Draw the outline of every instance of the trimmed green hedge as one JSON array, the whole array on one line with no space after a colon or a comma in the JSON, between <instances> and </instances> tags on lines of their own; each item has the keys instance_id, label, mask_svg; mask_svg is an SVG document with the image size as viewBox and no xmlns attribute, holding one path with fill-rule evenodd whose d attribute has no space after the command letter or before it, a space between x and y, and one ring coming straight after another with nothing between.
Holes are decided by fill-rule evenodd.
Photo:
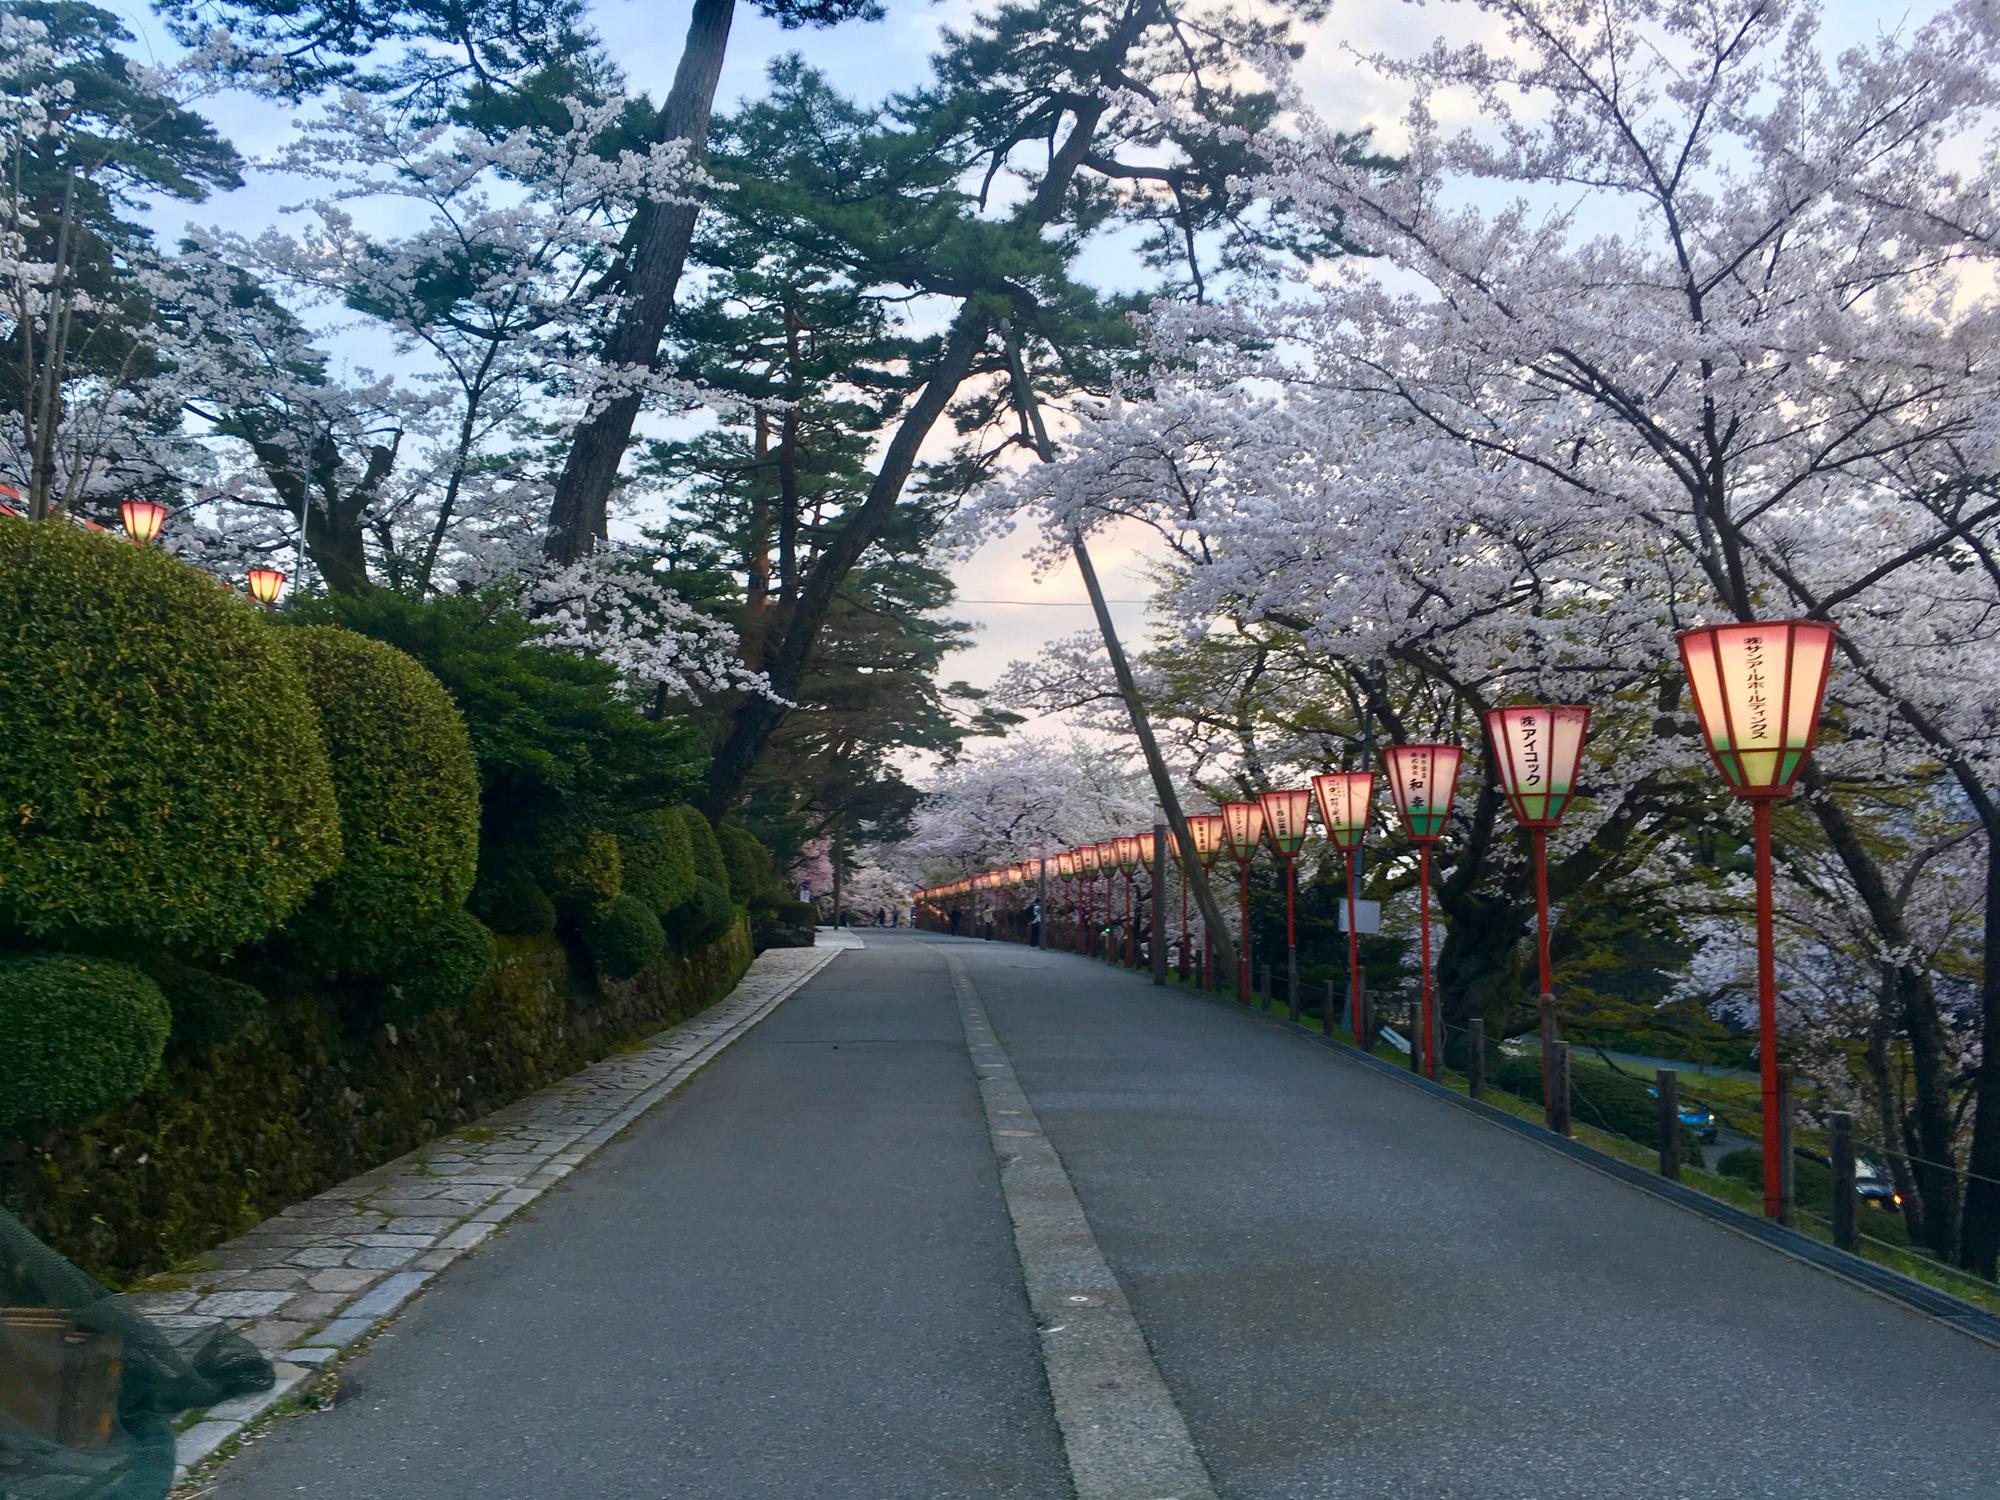
<instances>
[{"instance_id":1,"label":"trimmed green hedge","mask_svg":"<svg viewBox=\"0 0 2000 1500\"><path fill-rule=\"evenodd\" d=\"M0 1133L13 1134L30 1125L64 1126L79 1123L135 1095L159 1067L170 1026L169 1006L157 983L134 966L118 962L58 954L39 954L0 961Z\"/></svg>"},{"instance_id":2,"label":"trimmed green hedge","mask_svg":"<svg viewBox=\"0 0 2000 1500\"><path fill-rule=\"evenodd\" d=\"M698 879L708 880L721 888L725 896L731 896L729 872L714 828L699 810L691 806L684 805L674 810L682 820L690 840L694 865L694 872Z\"/></svg>"},{"instance_id":3,"label":"trimmed green hedge","mask_svg":"<svg viewBox=\"0 0 2000 1500\"><path fill-rule=\"evenodd\" d=\"M648 905L632 894L626 894L587 915L581 925L581 937L600 974L616 980L631 979L661 958L666 950L666 938L660 921Z\"/></svg>"},{"instance_id":4,"label":"trimmed green hedge","mask_svg":"<svg viewBox=\"0 0 2000 1500\"><path fill-rule=\"evenodd\" d=\"M692 841L682 820L674 811L659 809L637 815L620 841L625 893L641 900L656 917L664 915L688 897L696 879Z\"/></svg>"},{"instance_id":5,"label":"trimmed green hedge","mask_svg":"<svg viewBox=\"0 0 2000 1500\"><path fill-rule=\"evenodd\" d=\"M119 1286L180 1261L341 1180L410 1151L697 1012L726 992L750 961L748 939L739 925L714 946L599 993L553 936L501 940L501 962L470 1000L396 1027L355 1028L343 1019L363 1003L330 1005L323 987L307 986L282 970L255 976L270 998L270 1021L231 1043L167 1063L139 1095L81 1128L39 1137L31 1151L0 1157L0 1200L43 1239L97 1277Z\"/></svg>"},{"instance_id":6,"label":"trimmed green hedge","mask_svg":"<svg viewBox=\"0 0 2000 1500\"><path fill-rule=\"evenodd\" d=\"M716 826L715 832L726 869L728 889L738 904L757 904L769 909L782 895L775 887L772 856L750 831L727 820Z\"/></svg>"},{"instance_id":7,"label":"trimmed green hedge","mask_svg":"<svg viewBox=\"0 0 2000 1500\"><path fill-rule=\"evenodd\" d=\"M555 897L572 915L608 906L623 894L622 852L618 838L608 831L593 828L570 831L557 840L550 854L549 866Z\"/></svg>"},{"instance_id":8,"label":"trimmed green hedge","mask_svg":"<svg viewBox=\"0 0 2000 1500\"><path fill-rule=\"evenodd\" d=\"M677 952L688 953L714 941L734 921L734 909L726 891L714 881L699 876L690 895L660 922Z\"/></svg>"},{"instance_id":9,"label":"trimmed green hedge","mask_svg":"<svg viewBox=\"0 0 2000 1500\"><path fill-rule=\"evenodd\" d=\"M411 658L395 648L333 626L306 626L283 633L317 706L338 803L344 851L340 865L285 929L304 959L324 974L387 974L423 933L462 908L476 875L480 787L463 719L442 685Z\"/></svg>"},{"instance_id":10,"label":"trimmed green hedge","mask_svg":"<svg viewBox=\"0 0 2000 1500\"><path fill-rule=\"evenodd\" d=\"M171 1011L170 1045L177 1054L185 1054L232 1041L267 1010L266 997L252 985L165 958L147 960L143 968L159 986Z\"/></svg>"},{"instance_id":11,"label":"trimmed green hedge","mask_svg":"<svg viewBox=\"0 0 2000 1500\"><path fill-rule=\"evenodd\" d=\"M515 850L489 847L482 852L479 872L467 908L492 931L505 936L536 936L553 930L558 916L553 902L537 881L525 855Z\"/></svg>"},{"instance_id":12,"label":"trimmed green hedge","mask_svg":"<svg viewBox=\"0 0 2000 1500\"><path fill-rule=\"evenodd\" d=\"M167 554L68 525L0 518L0 746L0 806L7 810L7 837L0 841L0 927L53 943L128 941L216 953L262 937L291 914L341 859L341 828L316 712L276 627L226 588Z\"/></svg>"},{"instance_id":13,"label":"trimmed green hedge","mask_svg":"<svg viewBox=\"0 0 2000 1500\"><path fill-rule=\"evenodd\" d=\"M1830 1211L1833 1201L1833 1175L1830 1165L1794 1151L1793 1162L1793 1186L1796 1204L1801 1208L1824 1214ZM1763 1152L1759 1147L1747 1147L1728 1152L1718 1160L1715 1171L1720 1175L1740 1181L1762 1191Z\"/></svg>"},{"instance_id":14,"label":"trimmed green hedge","mask_svg":"<svg viewBox=\"0 0 2000 1500\"><path fill-rule=\"evenodd\" d=\"M498 962L498 949L493 933L466 911L456 911L435 922L396 963L382 1011L386 1018L403 1023L461 1003L477 989Z\"/></svg>"}]
</instances>

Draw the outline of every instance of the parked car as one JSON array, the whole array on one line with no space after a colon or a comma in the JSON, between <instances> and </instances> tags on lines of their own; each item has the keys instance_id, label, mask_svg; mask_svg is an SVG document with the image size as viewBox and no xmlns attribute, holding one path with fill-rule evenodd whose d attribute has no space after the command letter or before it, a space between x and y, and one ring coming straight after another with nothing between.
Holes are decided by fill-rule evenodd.
<instances>
[{"instance_id":1,"label":"parked car","mask_svg":"<svg viewBox=\"0 0 2000 1500\"><path fill-rule=\"evenodd\" d=\"M1888 1213L1900 1213L1902 1202L1900 1193L1896 1192L1892 1182L1873 1163L1858 1159L1856 1163L1856 1194L1864 1206Z\"/></svg>"},{"instance_id":2,"label":"parked car","mask_svg":"<svg viewBox=\"0 0 2000 1500\"><path fill-rule=\"evenodd\" d=\"M1697 1103L1682 1101L1679 1107L1679 1118L1682 1129L1693 1133L1703 1144L1714 1144L1718 1137L1719 1122L1713 1111ZM1658 1099L1657 1087L1648 1086L1649 1096Z\"/></svg>"}]
</instances>

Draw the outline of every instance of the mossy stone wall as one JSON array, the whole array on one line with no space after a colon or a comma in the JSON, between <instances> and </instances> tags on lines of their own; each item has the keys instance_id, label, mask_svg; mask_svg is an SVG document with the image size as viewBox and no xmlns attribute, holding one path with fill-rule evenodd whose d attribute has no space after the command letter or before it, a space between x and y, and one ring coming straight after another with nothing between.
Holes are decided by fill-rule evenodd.
<instances>
[{"instance_id":1,"label":"mossy stone wall","mask_svg":"<svg viewBox=\"0 0 2000 1500\"><path fill-rule=\"evenodd\" d=\"M340 1020L351 1008L324 986L259 974L271 1006L239 1039L166 1064L136 1098L83 1126L28 1142L0 1142L0 1199L51 1246L114 1286L163 1270L358 1172L392 1159L703 1009L728 992L752 958L748 930L740 919L717 941L685 957L673 953L629 981L600 981L553 936L500 938L500 964L468 1001L399 1026L377 1023L359 1029Z\"/></svg>"}]
</instances>

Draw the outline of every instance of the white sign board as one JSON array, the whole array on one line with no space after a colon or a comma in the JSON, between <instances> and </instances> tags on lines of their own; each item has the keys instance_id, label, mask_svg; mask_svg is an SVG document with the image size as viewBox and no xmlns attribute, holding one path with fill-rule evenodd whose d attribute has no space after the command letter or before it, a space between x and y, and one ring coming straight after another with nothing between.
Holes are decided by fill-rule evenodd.
<instances>
[{"instance_id":1,"label":"white sign board","mask_svg":"<svg viewBox=\"0 0 2000 1500\"><path fill-rule=\"evenodd\" d=\"M1379 935L1381 911L1380 902L1372 900L1358 899L1355 903L1356 929L1360 935ZM1345 933L1348 929L1348 903L1344 899L1338 903L1339 919L1339 930Z\"/></svg>"}]
</instances>

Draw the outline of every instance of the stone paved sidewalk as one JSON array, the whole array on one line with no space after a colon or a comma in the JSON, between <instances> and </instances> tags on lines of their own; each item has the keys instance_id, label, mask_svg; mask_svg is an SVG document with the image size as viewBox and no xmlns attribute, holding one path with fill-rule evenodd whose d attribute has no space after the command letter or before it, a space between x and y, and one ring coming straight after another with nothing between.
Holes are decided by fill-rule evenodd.
<instances>
[{"instance_id":1,"label":"stone paved sidewalk","mask_svg":"<svg viewBox=\"0 0 2000 1500\"><path fill-rule=\"evenodd\" d=\"M700 1015L453 1133L290 1208L161 1279L179 1287L135 1294L131 1303L174 1337L188 1338L222 1322L273 1355L279 1377L274 1388L210 1408L180 1435L178 1457L183 1468L200 1461L299 1385L319 1365L371 1331L439 1273L594 1154L838 955L852 941L808 949L770 950L759 956L730 995Z\"/></svg>"}]
</instances>

